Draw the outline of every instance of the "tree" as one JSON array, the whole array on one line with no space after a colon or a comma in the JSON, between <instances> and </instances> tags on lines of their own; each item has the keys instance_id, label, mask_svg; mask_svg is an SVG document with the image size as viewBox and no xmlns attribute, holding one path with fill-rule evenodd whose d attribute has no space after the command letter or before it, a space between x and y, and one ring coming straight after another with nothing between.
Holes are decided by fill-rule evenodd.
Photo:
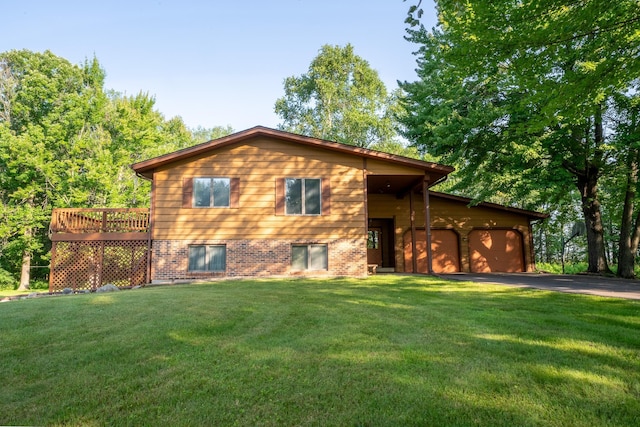
<instances>
[{"instance_id":1,"label":"tree","mask_svg":"<svg viewBox=\"0 0 640 427\"><path fill-rule=\"evenodd\" d=\"M348 43L345 47L326 45L322 46L319 53L312 61L306 74L286 78L284 82L285 95L275 102L275 111L282 119L279 129L315 137L332 140L363 147L393 139L395 132L390 111L392 100L378 74L365 60L355 54L352 46Z\"/></svg>"},{"instance_id":2,"label":"tree","mask_svg":"<svg viewBox=\"0 0 640 427\"><path fill-rule=\"evenodd\" d=\"M192 136L192 143L197 144L202 143L228 135L234 132L233 128L228 125L224 127L222 126L216 126L212 128L206 128L199 126L193 129L190 129Z\"/></svg>"},{"instance_id":3,"label":"tree","mask_svg":"<svg viewBox=\"0 0 640 427\"><path fill-rule=\"evenodd\" d=\"M105 73L96 58L79 65L74 65L50 52L38 53L22 50L0 53L0 273L5 270L20 278L20 290L29 288L31 262L35 259L47 260L48 242L46 230L53 207L124 207L149 206L149 183L140 180L130 168L131 163L193 145L196 141L179 116L167 120L155 107L155 98L145 93L127 97L112 91L107 93L103 88ZM208 132L222 134L227 130L215 128Z\"/></svg>"},{"instance_id":4,"label":"tree","mask_svg":"<svg viewBox=\"0 0 640 427\"><path fill-rule=\"evenodd\" d=\"M605 133L606 119L614 94L627 90L640 71L637 53L640 41L635 35L640 29L640 10L635 0L624 0L617 2L540 0L520 2L484 0L469 2L442 0L438 4L439 26L430 33L422 25L409 30L409 40L418 44L419 81L401 85L407 95L402 99L407 112L401 119L406 137L423 150L439 155L445 161L464 166L459 186L481 182L480 199L498 188L508 188L512 197L520 198L534 190L548 199L558 198L572 185L580 195L582 212L587 226L589 272L608 272L598 186L600 178L610 171L618 153L610 134ZM410 14L419 13L419 4L411 7ZM416 24L420 20L413 15L406 22Z\"/></svg>"},{"instance_id":5,"label":"tree","mask_svg":"<svg viewBox=\"0 0 640 427\"><path fill-rule=\"evenodd\" d=\"M615 98L616 114L614 118L615 140L619 148L617 168L614 176L619 181L614 186L614 194L619 195L624 195L623 203L617 202L622 206L620 218L620 226L618 246L618 276L628 278L634 277L634 269L635 259L640 241L640 210L637 206L637 198L640 168L640 97L635 89L635 95L629 95L621 94Z\"/></svg>"},{"instance_id":6,"label":"tree","mask_svg":"<svg viewBox=\"0 0 640 427\"><path fill-rule=\"evenodd\" d=\"M85 128L101 105L102 99L100 95L103 75L96 61L81 68L48 52L36 53L24 50L7 52L0 55L1 100L0 129L0 169L2 173L2 189L3 221L7 222L5 233L11 238L10 249L21 254L21 268L20 289L29 289L31 259L34 253L42 248L43 243L38 231L44 228L57 192L64 187L64 177L67 173L76 136Z\"/></svg>"}]
</instances>

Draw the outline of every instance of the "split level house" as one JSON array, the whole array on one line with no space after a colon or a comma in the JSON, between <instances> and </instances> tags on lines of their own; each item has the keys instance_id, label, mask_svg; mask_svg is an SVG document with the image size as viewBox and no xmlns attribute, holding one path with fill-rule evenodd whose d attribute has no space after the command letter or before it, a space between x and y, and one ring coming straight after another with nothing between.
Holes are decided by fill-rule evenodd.
<instances>
[{"instance_id":1,"label":"split level house","mask_svg":"<svg viewBox=\"0 0 640 427\"><path fill-rule=\"evenodd\" d=\"M96 278L95 273L119 269L108 266L124 256L109 256L109 247L136 239L139 255L137 264L122 274L132 276L135 267L146 282L168 282L224 277L316 275L337 276L363 276L373 272L436 273L469 272L523 272L535 269L531 223L545 218L545 214L487 203L469 206L469 199L433 191L432 187L441 182L453 171L452 167L262 127L254 128L131 165L137 175L152 182L151 207L141 212L114 210L117 219L107 226L107 213L93 217L96 224L92 239L70 225L74 221L86 224L87 212L54 212L51 234L54 244L75 241L100 247L96 242L101 241L102 249L76 256L74 264L86 265L84 274L94 275L93 282L107 282L107 278ZM57 265L59 278L73 256L60 252L61 261L52 260L52 277ZM130 229L132 216L148 221L141 227ZM127 223L129 228L120 230L114 223Z\"/></svg>"}]
</instances>

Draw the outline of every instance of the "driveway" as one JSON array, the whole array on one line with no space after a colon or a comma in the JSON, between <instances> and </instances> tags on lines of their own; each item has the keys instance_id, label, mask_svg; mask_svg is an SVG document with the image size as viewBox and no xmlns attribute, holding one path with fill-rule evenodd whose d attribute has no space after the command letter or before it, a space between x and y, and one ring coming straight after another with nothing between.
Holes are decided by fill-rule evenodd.
<instances>
[{"instance_id":1,"label":"driveway","mask_svg":"<svg viewBox=\"0 0 640 427\"><path fill-rule=\"evenodd\" d=\"M470 281L478 283L488 283L557 291L564 292L585 294L608 297L613 297L640 300L640 281L636 280L619 279L588 275L562 275L531 273L456 273L454 274L439 274L440 277L453 280Z\"/></svg>"}]
</instances>

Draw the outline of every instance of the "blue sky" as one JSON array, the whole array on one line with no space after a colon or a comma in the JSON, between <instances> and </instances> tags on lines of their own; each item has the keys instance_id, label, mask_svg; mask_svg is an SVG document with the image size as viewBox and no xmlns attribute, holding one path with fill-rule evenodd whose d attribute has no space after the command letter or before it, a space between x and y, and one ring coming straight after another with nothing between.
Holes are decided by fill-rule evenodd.
<instances>
[{"instance_id":1,"label":"blue sky","mask_svg":"<svg viewBox=\"0 0 640 427\"><path fill-rule=\"evenodd\" d=\"M273 111L275 100L283 95L283 81L286 77L305 73L323 44L344 45L351 42L357 54L377 70L389 90L397 87L396 80L415 80L415 46L404 40L405 28L404 19L411 1L393 0L209 0L74 1L30 0L12 1L0 0L0 9L3 13L0 52L15 49L48 50L76 64L95 55L107 72L106 87L130 95L143 91L155 96L157 109L167 117L181 116L189 127L231 126L238 131L257 125L276 127L280 120ZM423 21L429 29L435 24L435 11L432 0L422 1L425 14Z\"/></svg>"}]
</instances>

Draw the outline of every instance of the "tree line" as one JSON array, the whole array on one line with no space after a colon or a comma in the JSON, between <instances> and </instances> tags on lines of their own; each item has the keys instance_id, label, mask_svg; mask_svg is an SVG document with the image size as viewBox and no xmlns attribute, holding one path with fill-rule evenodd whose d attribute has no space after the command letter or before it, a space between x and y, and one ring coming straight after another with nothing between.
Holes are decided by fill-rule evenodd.
<instances>
[{"instance_id":1,"label":"tree line","mask_svg":"<svg viewBox=\"0 0 640 427\"><path fill-rule=\"evenodd\" d=\"M231 133L233 129L222 127L189 129L179 117L167 119L155 107L155 98L146 93L127 96L104 87L105 72L95 57L78 66L48 51L39 53L21 49L0 53L0 285L10 283L19 278L19 288L28 289L32 270L36 279L43 279L47 269L33 269L48 265L50 244L47 235L51 212L56 207L149 207L150 184L138 178L129 167L132 163Z\"/></svg>"}]
</instances>

